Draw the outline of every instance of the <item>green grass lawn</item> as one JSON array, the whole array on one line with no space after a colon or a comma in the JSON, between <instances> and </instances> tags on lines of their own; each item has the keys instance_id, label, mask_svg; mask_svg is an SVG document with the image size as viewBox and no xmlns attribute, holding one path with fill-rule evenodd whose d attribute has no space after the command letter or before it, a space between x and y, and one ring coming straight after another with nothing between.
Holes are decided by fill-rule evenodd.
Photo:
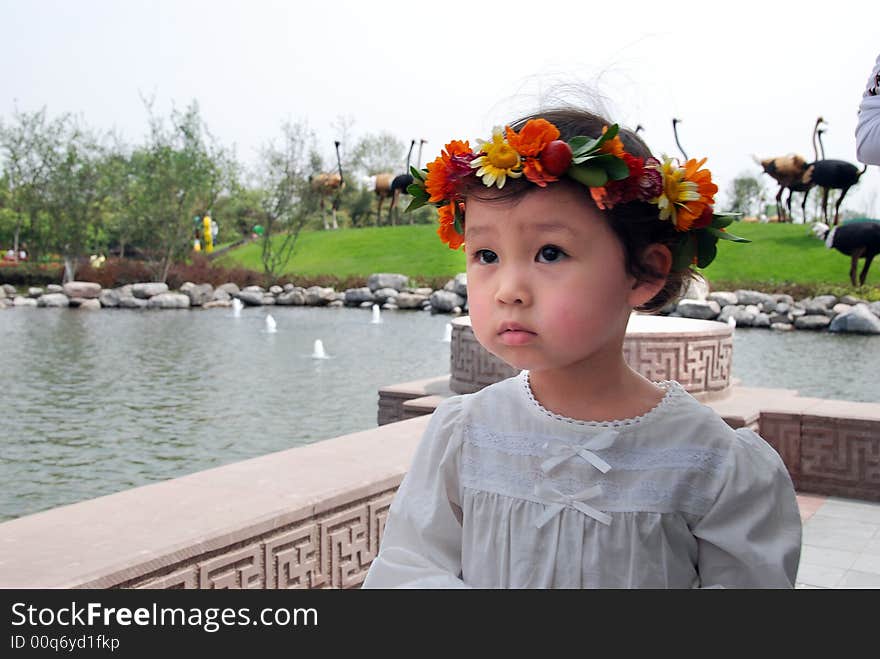
<instances>
[{"instance_id":1,"label":"green grass lawn","mask_svg":"<svg viewBox=\"0 0 880 659\"><path fill-rule=\"evenodd\" d=\"M289 272L307 276L332 275L342 278L352 276L366 276L380 272L392 272L406 274L413 278L450 277L465 270L465 259L463 251L454 252L441 243L437 235L435 225L403 225L390 227L372 227L331 231L315 230L301 232L288 268ZM232 251L216 260L226 267L241 266L258 271L262 270L260 241L256 241Z\"/></svg>"},{"instance_id":2,"label":"green grass lawn","mask_svg":"<svg viewBox=\"0 0 880 659\"><path fill-rule=\"evenodd\" d=\"M717 259L702 272L715 290L743 288L807 295L829 292L840 295L851 293L866 299L880 299L880 263L874 265L864 289L853 289L849 281L850 258L834 250L827 249L822 242L811 236L809 225L769 223L765 224L736 222L729 227L729 232L753 241L742 244L719 240ZM438 240L435 225L402 225L404 226L302 232L288 271L293 274L306 275L364 276L378 272L400 272L415 278L452 277L466 268L463 251L452 252ZM261 272L260 243L255 242L233 250L217 260L226 267L241 266Z\"/></svg>"}]
</instances>

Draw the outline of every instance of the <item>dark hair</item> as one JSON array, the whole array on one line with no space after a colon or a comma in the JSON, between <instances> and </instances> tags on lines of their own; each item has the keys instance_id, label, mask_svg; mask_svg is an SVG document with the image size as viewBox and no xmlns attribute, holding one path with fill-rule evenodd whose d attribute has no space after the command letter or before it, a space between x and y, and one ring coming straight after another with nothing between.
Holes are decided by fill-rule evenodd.
<instances>
[{"instance_id":1,"label":"dark hair","mask_svg":"<svg viewBox=\"0 0 880 659\"><path fill-rule=\"evenodd\" d=\"M682 240L682 234L675 230L672 222L660 221L657 205L636 201L617 205L609 210L600 211L590 195L585 195L586 200L604 217L624 248L626 271L640 281L665 279L665 285L652 299L636 309L648 313L656 313L682 296L689 282L701 276L690 267L665 274L654 269L643 259L646 248L652 244L663 244L671 249ZM528 120L542 118L554 124L561 131L560 139L567 141L578 135L597 137L602 134L602 129L614 122L582 109L565 107L544 111L523 117L509 125L518 132ZM515 199L534 189L532 184L521 178L508 180L502 191L484 186L477 180L470 182L464 191L465 197L471 196L483 200ZM651 151L634 131L621 127L618 134L626 151L632 155L644 158L652 157ZM560 184L576 185L583 190L582 184L564 180Z\"/></svg>"}]
</instances>

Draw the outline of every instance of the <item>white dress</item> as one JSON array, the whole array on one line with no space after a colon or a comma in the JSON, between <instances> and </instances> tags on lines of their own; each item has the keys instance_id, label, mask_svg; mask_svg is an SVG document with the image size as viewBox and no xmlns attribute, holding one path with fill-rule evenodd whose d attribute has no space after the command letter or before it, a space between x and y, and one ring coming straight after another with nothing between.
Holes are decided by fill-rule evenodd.
<instances>
[{"instance_id":1,"label":"white dress","mask_svg":"<svg viewBox=\"0 0 880 659\"><path fill-rule=\"evenodd\" d=\"M700 403L674 381L657 383L667 391L658 405L640 417L612 422L586 422L559 416L543 408L532 396L527 371L475 393L448 398L436 409L391 507L378 553L363 584L365 588L414 587L555 588L793 587L799 563L802 527L792 482L778 453L752 430L733 430L710 408Z\"/></svg>"}]
</instances>

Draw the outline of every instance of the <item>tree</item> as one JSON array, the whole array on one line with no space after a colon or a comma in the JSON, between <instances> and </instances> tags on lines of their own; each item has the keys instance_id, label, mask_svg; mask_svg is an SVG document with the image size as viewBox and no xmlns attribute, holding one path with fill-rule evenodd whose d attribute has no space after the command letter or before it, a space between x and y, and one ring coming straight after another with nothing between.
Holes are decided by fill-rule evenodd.
<instances>
[{"instance_id":1,"label":"tree","mask_svg":"<svg viewBox=\"0 0 880 659\"><path fill-rule=\"evenodd\" d=\"M381 172L404 173L406 161L406 146L391 133L383 132L376 135L367 135L360 139L354 150L352 162L355 168L363 170L366 174L371 176Z\"/></svg>"},{"instance_id":2,"label":"tree","mask_svg":"<svg viewBox=\"0 0 880 659\"><path fill-rule=\"evenodd\" d=\"M751 174L743 173L734 178L730 185L727 193L730 200L730 211L741 213L745 216L751 216L762 211L761 207L761 199L766 196L763 182Z\"/></svg>"},{"instance_id":3,"label":"tree","mask_svg":"<svg viewBox=\"0 0 880 659\"><path fill-rule=\"evenodd\" d=\"M74 281L79 259L85 255L90 242L94 241L100 222L100 210L103 194L100 184L100 161L102 157L101 148L95 135L76 121L70 120L65 124L65 133L55 152L46 152L47 169L44 201L52 223L50 246L61 252L64 262L63 282Z\"/></svg>"},{"instance_id":4,"label":"tree","mask_svg":"<svg viewBox=\"0 0 880 659\"><path fill-rule=\"evenodd\" d=\"M159 281L166 281L171 264L182 259L191 251L192 217L208 212L220 194L228 185L231 158L223 148L218 145L200 117L198 106L194 101L185 111L172 110L168 123L153 113L151 102L145 102L150 116L150 132L147 144L135 151L134 160L141 184L136 204L143 240L153 262L155 278Z\"/></svg>"},{"instance_id":5,"label":"tree","mask_svg":"<svg viewBox=\"0 0 880 659\"><path fill-rule=\"evenodd\" d=\"M23 233L27 232L29 239L29 249L32 256L37 256L45 249L44 240L46 234L40 227L45 204L45 188L53 154L56 153L69 119L69 114L48 120L45 107L38 111L29 113L15 110L10 124L0 123L0 149L9 193L8 197L9 210L14 214L13 249L18 255Z\"/></svg>"},{"instance_id":6,"label":"tree","mask_svg":"<svg viewBox=\"0 0 880 659\"><path fill-rule=\"evenodd\" d=\"M315 135L302 123L292 124L286 121L281 128L281 140L271 142L262 149L255 177L263 219L264 232L261 238L261 256L267 287L275 284L290 262L300 231L315 208L317 200L309 185L308 176L310 165L314 165Z\"/></svg>"},{"instance_id":7,"label":"tree","mask_svg":"<svg viewBox=\"0 0 880 659\"><path fill-rule=\"evenodd\" d=\"M125 250L138 235L137 214L133 211L140 187L137 169L130 149L116 138L112 145L105 150L99 164L100 185L102 204L102 222L105 228L108 244L117 247L120 258L125 257Z\"/></svg>"}]
</instances>

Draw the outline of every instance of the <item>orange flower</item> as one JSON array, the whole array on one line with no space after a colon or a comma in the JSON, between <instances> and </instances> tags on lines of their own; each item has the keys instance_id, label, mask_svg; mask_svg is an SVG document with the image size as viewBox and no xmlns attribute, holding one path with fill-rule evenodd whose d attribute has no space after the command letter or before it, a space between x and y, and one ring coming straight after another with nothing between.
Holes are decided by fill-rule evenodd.
<instances>
[{"instance_id":1,"label":"orange flower","mask_svg":"<svg viewBox=\"0 0 880 659\"><path fill-rule=\"evenodd\" d=\"M559 180L559 178L548 173L542 165L538 158L527 158L524 163L523 172L527 180L541 187L546 187L547 182L554 182Z\"/></svg>"},{"instance_id":2,"label":"orange flower","mask_svg":"<svg viewBox=\"0 0 880 659\"><path fill-rule=\"evenodd\" d=\"M615 137L603 143L599 149L600 152L613 155L614 156L622 159L625 152L623 144L619 136L615 136ZM607 132L608 128L606 125L602 131L603 136Z\"/></svg>"},{"instance_id":3,"label":"orange flower","mask_svg":"<svg viewBox=\"0 0 880 659\"><path fill-rule=\"evenodd\" d=\"M438 208L438 219L440 223L437 233L443 243L447 244L451 249L456 250L462 245L464 241L463 236L456 231L454 223L454 213L452 204L448 204Z\"/></svg>"},{"instance_id":4,"label":"orange flower","mask_svg":"<svg viewBox=\"0 0 880 659\"><path fill-rule=\"evenodd\" d=\"M695 200L689 200L678 208L676 223L676 228L681 231L686 231L690 229L696 220L702 217L706 208L714 205L714 196L718 191L718 187L711 181L711 171L706 169L700 169L705 162L706 157L699 161L692 159L687 161L684 166L684 173L681 180L689 182L696 186L696 192L700 197Z\"/></svg>"},{"instance_id":5,"label":"orange flower","mask_svg":"<svg viewBox=\"0 0 880 659\"><path fill-rule=\"evenodd\" d=\"M528 120L518 134L507 125L506 130L507 140L511 147L524 157L536 157L548 143L559 138L560 132L553 124L544 119L539 119Z\"/></svg>"},{"instance_id":6,"label":"orange flower","mask_svg":"<svg viewBox=\"0 0 880 659\"><path fill-rule=\"evenodd\" d=\"M439 157L427 165L428 173L426 177L425 186L430 196L429 201L435 203L450 199L455 195L459 180L471 174L472 170L470 163L476 156L471 151L468 141L459 141L455 140L447 144Z\"/></svg>"}]
</instances>

